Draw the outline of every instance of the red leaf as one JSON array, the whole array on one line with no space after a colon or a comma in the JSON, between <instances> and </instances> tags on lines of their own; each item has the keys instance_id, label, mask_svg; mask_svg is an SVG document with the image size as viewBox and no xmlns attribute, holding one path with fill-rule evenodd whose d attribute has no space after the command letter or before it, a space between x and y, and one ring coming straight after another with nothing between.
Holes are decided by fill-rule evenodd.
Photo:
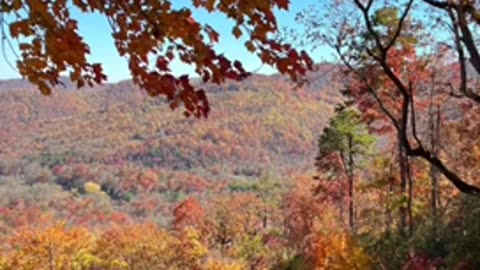
<instances>
[{"instance_id":1,"label":"red leaf","mask_svg":"<svg viewBox=\"0 0 480 270\"><path fill-rule=\"evenodd\" d=\"M289 0L276 0L276 2L279 8L282 9L288 10L289 6Z\"/></svg>"}]
</instances>

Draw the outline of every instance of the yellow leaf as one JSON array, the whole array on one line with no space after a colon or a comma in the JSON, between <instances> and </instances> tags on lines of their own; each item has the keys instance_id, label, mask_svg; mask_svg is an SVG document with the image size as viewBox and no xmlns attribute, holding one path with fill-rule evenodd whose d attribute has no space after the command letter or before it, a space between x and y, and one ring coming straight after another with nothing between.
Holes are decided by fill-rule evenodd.
<instances>
[{"instance_id":1,"label":"yellow leaf","mask_svg":"<svg viewBox=\"0 0 480 270\"><path fill-rule=\"evenodd\" d=\"M100 193L101 191L101 186L93 182L90 181L84 184L84 189L86 193L93 194Z\"/></svg>"}]
</instances>

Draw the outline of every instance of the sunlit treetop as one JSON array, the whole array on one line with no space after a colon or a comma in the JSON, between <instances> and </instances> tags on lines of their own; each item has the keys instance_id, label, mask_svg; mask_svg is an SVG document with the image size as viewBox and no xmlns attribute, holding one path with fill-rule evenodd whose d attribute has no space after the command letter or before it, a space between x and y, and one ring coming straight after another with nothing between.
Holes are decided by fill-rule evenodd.
<instances>
[{"instance_id":1,"label":"sunlit treetop","mask_svg":"<svg viewBox=\"0 0 480 270\"><path fill-rule=\"evenodd\" d=\"M220 37L217 31L209 25L200 23L194 19L190 8L173 8L172 1L164 0L18 0L5 0L0 2L0 21L3 47L19 51L17 66L20 74L36 85L43 94L49 95L53 86L60 84L60 76L66 74L79 88L85 85L91 86L105 82L107 78L100 63L92 63L86 60L91 51L78 30L78 23L71 13L73 7L85 13L95 13L107 17L118 54L127 59L133 82L153 96L164 95L172 109L184 104L186 116L208 116L209 108L207 97L202 89L195 89L186 75L178 77L174 76L169 67L174 58L194 67L195 71L204 81L219 84L228 79L239 80L246 78L250 74L243 67L241 62L232 60L214 50L214 44L218 42ZM273 66L281 73L287 75L294 81L301 82L307 70L312 69L313 62L305 52L299 52L290 45L279 42L273 37L279 27L273 10L289 8L289 0L242 1L232 0L191 0L193 8L222 13L234 22L231 34L238 39L246 40L244 44L251 53L258 55L263 63ZM11 40L17 40L19 45L15 48L15 43Z\"/></svg>"}]
</instances>

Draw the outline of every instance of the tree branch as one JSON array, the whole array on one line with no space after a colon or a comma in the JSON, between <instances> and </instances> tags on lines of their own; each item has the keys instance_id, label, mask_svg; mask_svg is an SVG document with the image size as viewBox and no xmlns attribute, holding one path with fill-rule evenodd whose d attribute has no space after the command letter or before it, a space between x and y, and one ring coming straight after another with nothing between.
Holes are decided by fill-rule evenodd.
<instances>
[{"instance_id":1,"label":"tree branch","mask_svg":"<svg viewBox=\"0 0 480 270\"><path fill-rule=\"evenodd\" d=\"M455 173L446 167L446 165L438 158L429 151L425 150L422 146L414 149L407 149L407 154L414 157L420 157L427 161L438 169L457 189L466 194L472 195L480 197L480 188L469 184L465 182Z\"/></svg>"},{"instance_id":2,"label":"tree branch","mask_svg":"<svg viewBox=\"0 0 480 270\"><path fill-rule=\"evenodd\" d=\"M452 31L454 35L455 45L458 55L460 67L461 80L460 91L465 97L477 103L480 103L480 95L476 93L471 89L467 87L468 76L466 66L466 57L462 44L465 46L470 56L470 62L478 74L480 74L480 54L473 38L473 36L467 22L466 13L470 13L475 18L476 8L467 2L459 4L456 4L450 1L422 0L434 7L445 10L448 14L452 23ZM477 19L476 23L480 23Z\"/></svg>"},{"instance_id":3,"label":"tree branch","mask_svg":"<svg viewBox=\"0 0 480 270\"><path fill-rule=\"evenodd\" d=\"M392 38L385 48L386 52L387 51L392 47L399 36L403 27L404 22L410 10L413 3L413 0L410 0L407 4L407 5L399 20L396 31L395 32Z\"/></svg>"},{"instance_id":4,"label":"tree branch","mask_svg":"<svg viewBox=\"0 0 480 270\"><path fill-rule=\"evenodd\" d=\"M407 133L409 106L410 102L413 102L412 92L409 92L407 87L397 75L393 71L387 61L388 55L388 50L396 41L401 34L402 28L398 28L394 36L387 47L383 46L378 35L373 28L370 20L368 16L369 9L365 7L358 0L354 0L356 4L362 12L364 18L368 33L374 37L377 49L381 52L381 57L371 57L380 65L387 76L393 83L397 89L401 94L403 98L402 105L402 116L399 121L401 122L399 126L395 118L391 117L392 113L382 106L383 103L379 97L374 95L382 110L394 124L397 130L400 143L405 150L407 155L409 156L422 158L434 166L459 190L464 193L480 197L480 188L476 187L465 182L456 174L452 171L437 157L430 152L424 149L421 143L415 148L412 148L408 139ZM405 17L413 1L410 1L401 18ZM441 2L429 0L423 0L436 4L440 4ZM403 19L401 23L399 21L399 26L403 25ZM415 139L420 141L416 135L415 133ZM412 103L412 115L414 112ZM412 117L412 125L415 124ZM373 94L376 92L369 91Z\"/></svg>"}]
</instances>

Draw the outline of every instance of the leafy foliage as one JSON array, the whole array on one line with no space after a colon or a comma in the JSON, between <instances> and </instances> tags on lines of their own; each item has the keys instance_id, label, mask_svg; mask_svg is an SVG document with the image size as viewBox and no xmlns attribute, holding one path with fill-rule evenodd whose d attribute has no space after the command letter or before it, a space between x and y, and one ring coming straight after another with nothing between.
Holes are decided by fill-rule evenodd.
<instances>
[{"instance_id":1,"label":"leafy foliage","mask_svg":"<svg viewBox=\"0 0 480 270\"><path fill-rule=\"evenodd\" d=\"M0 269L98 269L476 269L480 267L478 249L478 201L461 193L475 195L480 156L476 84L479 80L466 72L465 51L469 53L473 69L480 70L469 36L478 25L477 6L472 2L410 1L354 1L326 1L334 6L326 16L309 16L311 10L298 16L309 25L307 39L329 45L335 49L342 64L333 65L333 74L325 81L313 82L292 93L282 77L254 75L240 83L223 79L243 79L243 72L239 65L213 54L211 60L202 58L202 49L212 49L203 41L216 39L214 30L190 20L189 9L175 10L165 0L155 3L165 8L150 25L141 12L151 15L158 6L130 7L114 1L111 10L121 47L131 59L135 83L148 89L166 90L162 84L145 87L144 57L150 49L177 33L178 42L189 43L172 51L174 57L181 55L208 81L225 85L203 84L216 104L208 122L195 121L159 110L166 100L150 99L139 92L131 93L132 81L106 86L91 92L57 92L58 110L51 110L52 102L26 91L0 92L0 109L6 116L1 118L0 143ZM293 62L306 60L305 55L295 56L293 48L269 43L269 33L276 32L272 7L288 7L288 1L194 1L194 7L226 13L239 24L232 30L232 35L253 37L252 51L293 52L284 63L271 54L259 53L262 59L294 77L301 69L291 69ZM426 14L450 25L454 40L441 41L426 29L432 23L417 14ZM155 51L157 65L149 75L159 83L169 74L168 65L173 58L162 59L163 51ZM155 33L150 26L168 18L179 20L178 29L164 26L168 33ZM107 12L106 7L89 2L74 1L87 12ZM204 113L204 104L189 96L186 110ZM187 91L189 81L183 76L174 95ZM46 18L26 22L30 27L41 28ZM169 99L165 102L178 106L185 96ZM319 141L317 162L313 168L316 137ZM349 210L349 227L344 220L345 201ZM26 27L14 23L12 28L22 34ZM130 20L119 12L136 11ZM12 13L18 10L7 1L7 8ZM65 12L65 3L60 2L58 12ZM333 105L347 105L332 113ZM129 38L136 37L145 44L137 44ZM226 69L213 71L217 64Z\"/></svg>"},{"instance_id":2,"label":"leafy foliage","mask_svg":"<svg viewBox=\"0 0 480 270\"><path fill-rule=\"evenodd\" d=\"M112 1L108 3L99 3L81 0L72 2L60 1L52 5L47 1L38 0L32 1L13 0L2 2L0 8L2 29L8 26L10 37L18 41L20 53L17 65L20 74L36 85L43 94L47 95L51 93L51 87L61 84L60 75L67 71L71 81L79 87L103 83L107 78L100 63L91 63L88 59L90 49L78 30L78 22L71 11L73 7L84 13L99 14L108 20L118 54L126 58L134 83L144 89L152 96L164 95L172 109L184 104L186 115L207 116L209 109L209 104L203 89L194 89L187 75L174 77L169 67L171 62L175 59L192 66L204 82L223 83L226 79L241 80L249 75L240 62L231 60L216 51L214 45L220 38L218 32L209 25L200 23L195 20L189 7L174 8L171 1L144 1L127 4L123 1ZM192 4L195 8L224 14L235 23L233 34L237 39L244 35L248 36L245 45L250 52L258 54L264 63L274 66L283 74L287 74L294 80L300 80L312 66L312 60L304 51L298 52L290 44L282 44L270 37L278 28L276 18L273 12L275 8L288 10L290 2L282 0L237 2L233 1L208 1L192 0ZM7 39L6 31L2 30L2 38Z\"/></svg>"}]
</instances>

